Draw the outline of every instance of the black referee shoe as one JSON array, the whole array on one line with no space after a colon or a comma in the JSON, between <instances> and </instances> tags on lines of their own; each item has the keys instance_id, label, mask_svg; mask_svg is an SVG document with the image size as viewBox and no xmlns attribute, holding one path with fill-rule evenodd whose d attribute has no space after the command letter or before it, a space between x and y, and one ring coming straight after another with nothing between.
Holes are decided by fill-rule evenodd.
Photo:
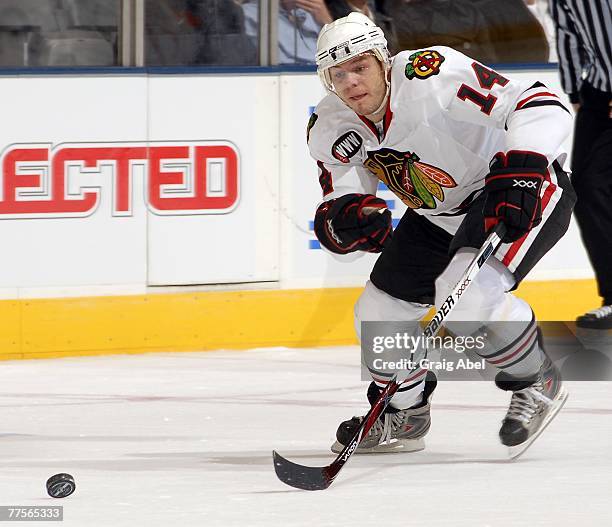
<instances>
[{"instance_id":1,"label":"black referee shoe","mask_svg":"<svg viewBox=\"0 0 612 527\"><path fill-rule=\"evenodd\" d=\"M612 305L605 305L601 307L588 312L580 316L576 320L576 324L579 328L605 330L612 329Z\"/></svg>"}]
</instances>

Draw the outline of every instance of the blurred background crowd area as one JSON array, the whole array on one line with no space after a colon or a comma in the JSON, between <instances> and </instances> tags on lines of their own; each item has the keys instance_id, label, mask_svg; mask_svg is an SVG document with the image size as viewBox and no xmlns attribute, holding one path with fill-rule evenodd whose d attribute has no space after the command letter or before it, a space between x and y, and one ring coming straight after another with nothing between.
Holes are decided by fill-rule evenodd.
<instances>
[{"instance_id":1,"label":"blurred background crowd area","mask_svg":"<svg viewBox=\"0 0 612 527\"><path fill-rule=\"evenodd\" d=\"M480 61L489 64L556 62L553 25L549 15L548 0L0 0L0 68L97 66L230 66L307 65L314 63L317 34L323 25L354 11L365 13L384 29L392 53L435 45L451 46Z\"/></svg>"}]
</instances>

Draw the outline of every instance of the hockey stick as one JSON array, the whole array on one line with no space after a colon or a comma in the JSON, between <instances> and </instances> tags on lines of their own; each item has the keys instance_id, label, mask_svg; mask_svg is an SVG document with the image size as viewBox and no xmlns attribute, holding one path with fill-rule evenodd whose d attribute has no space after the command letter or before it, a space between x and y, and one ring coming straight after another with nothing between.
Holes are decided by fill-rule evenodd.
<instances>
[{"instance_id":1,"label":"hockey stick","mask_svg":"<svg viewBox=\"0 0 612 527\"><path fill-rule=\"evenodd\" d=\"M305 490L323 490L329 487L354 452L360 442L383 412L402 383L396 373L389 382L364 418L359 428L351 439L331 464L323 467L311 467L297 464L290 461L273 450L273 461L276 474L281 481L293 487ZM480 269L491 255L497 250L506 231L505 225L498 223L491 232L478 252L460 279L442 305L436 312L423 331L426 338L435 336L465 290L474 279Z\"/></svg>"}]
</instances>

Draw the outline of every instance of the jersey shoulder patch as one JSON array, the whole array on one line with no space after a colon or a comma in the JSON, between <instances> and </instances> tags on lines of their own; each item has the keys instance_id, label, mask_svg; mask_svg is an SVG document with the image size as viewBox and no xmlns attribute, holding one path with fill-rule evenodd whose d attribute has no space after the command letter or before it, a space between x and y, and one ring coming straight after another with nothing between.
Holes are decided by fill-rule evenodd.
<instances>
[{"instance_id":1,"label":"jersey shoulder patch","mask_svg":"<svg viewBox=\"0 0 612 527\"><path fill-rule=\"evenodd\" d=\"M365 140L364 131L365 127L352 111L341 102L336 95L329 95L321 101L315 110L316 116L314 125L312 115L308 135L308 146L312 157L317 160L337 165L355 162L354 158L362 149Z\"/></svg>"},{"instance_id":2,"label":"jersey shoulder patch","mask_svg":"<svg viewBox=\"0 0 612 527\"><path fill-rule=\"evenodd\" d=\"M405 66L404 73L408 80L417 79L424 80L440 73L440 69L445 60L444 55L439 51L432 49L426 49L413 52L409 56Z\"/></svg>"},{"instance_id":3,"label":"jersey shoulder patch","mask_svg":"<svg viewBox=\"0 0 612 527\"><path fill-rule=\"evenodd\" d=\"M363 139L359 133L355 130L351 130L338 137L332 146L331 151L333 157L343 163L349 163L351 158L359 152L363 144Z\"/></svg>"}]
</instances>

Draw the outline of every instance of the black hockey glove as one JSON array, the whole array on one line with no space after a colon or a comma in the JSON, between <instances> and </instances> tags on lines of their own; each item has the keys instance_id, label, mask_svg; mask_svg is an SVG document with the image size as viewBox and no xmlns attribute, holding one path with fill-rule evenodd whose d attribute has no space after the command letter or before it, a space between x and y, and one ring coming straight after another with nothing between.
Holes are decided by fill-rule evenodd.
<instances>
[{"instance_id":1,"label":"black hockey glove","mask_svg":"<svg viewBox=\"0 0 612 527\"><path fill-rule=\"evenodd\" d=\"M510 243L519 239L540 223L542 218L541 201L540 193L547 173L548 162L545 156L532 152L526 152L511 150L507 154L497 153L490 164L490 172L485 181L485 187L486 197L483 209L486 233L501 221L507 226L507 232L503 239L504 243Z\"/></svg>"},{"instance_id":2,"label":"black hockey glove","mask_svg":"<svg viewBox=\"0 0 612 527\"><path fill-rule=\"evenodd\" d=\"M386 209L386 201L369 194L348 194L322 203L317 209L314 224L314 230L318 239L323 246L334 253L344 254L359 250L376 253L381 251L390 242L392 234L392 225L391 212ZM367 211L368 208L380 210Z\"/></svg>"}]
</instances>

